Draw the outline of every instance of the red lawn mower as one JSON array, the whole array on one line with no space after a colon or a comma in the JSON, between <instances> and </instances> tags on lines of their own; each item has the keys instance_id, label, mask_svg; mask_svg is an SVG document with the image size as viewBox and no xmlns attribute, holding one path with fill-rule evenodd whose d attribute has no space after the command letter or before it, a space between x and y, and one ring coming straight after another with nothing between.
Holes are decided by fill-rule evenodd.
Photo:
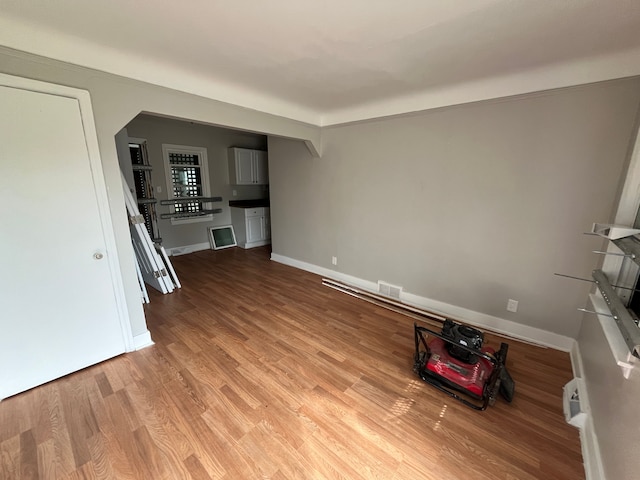
<instances>
[{"instance_id":1,"label":"red lawn mower","mask_svg":"<svg viewBox=\"0 0 640 480\"><path fill-rule=\"evenodd\" d=\"M495 402L498 392L510 403L513 399L515 384L505 366L508 346L503 342L497 352L491 347L483 346L484 336L482 332L474 328L456 323L450 320L445 320L441 332L433 331L414 323L415 343L414 370L422 380L433 386L466 405L477 410L484 410Z\"/></svg>"}]
</instances>

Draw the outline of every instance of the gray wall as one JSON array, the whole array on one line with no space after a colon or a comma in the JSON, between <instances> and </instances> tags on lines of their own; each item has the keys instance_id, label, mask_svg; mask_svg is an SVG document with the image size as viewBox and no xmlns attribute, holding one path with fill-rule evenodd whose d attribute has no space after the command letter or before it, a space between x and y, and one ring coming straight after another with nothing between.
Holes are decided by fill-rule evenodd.
<instances>
[{"instance_id":1,"label":"gray wall","mask_svg":"<svg viewBox=\"0 0 640 480\"><path fill-rule=\"evenodd\" d=\"M637 451L640 444L640 423L638 416L640 393L640 373L637 368L632 371L628 380L624 378L620 368L616 364L599 322L592 314L584 318L578 339L583 369L582 375L586 383L594 429L597 437L606 478L610 480L638 478L640 470L640 457Z\"/></svg>"},{"instance_id":2,"label":"gray wall","mask_svg":"<svg viewBox=\"0 0 640 480\"><path fill-rule=\"evenodd\" d=\"M604 333L602 324L594 315L585 314L578 338L578 351L581 357L577 365L577 375L583 378L589 399L592 425L587 424L586 432L592 430L598 441L603 468L607 479L611 480L618 479L637 478L640 471L640 458L637 454L637 449L640 444L640 417L638 417L638 400L640 396L640 373L637 367L629 373L629 378L625 379L622 370L616 363ZM635 147L632 155L615 216L615 222L624 225L632 225L639 207L640 197L640 138L636 135ZM617 283L625 283L624 275L619 275L621 262L619 257L607 256L601 268ZM616 354L624 358L627 353L626 346L620 337L624 347ZM616 330L613 321L605 318L602 322Z\"/></svg>"},{"instance_id":3,"label":"gray wall","mask_svg":"<svg viewBox=\"0 0 640 480\"><path fill-rule=\"evenodd\" d=\"M220 125L273 135L307 140L311 146L319 146L320 131L318 127L212 100L52 60L0 47L0 72L88 90L91 96L102 163L109 201L132 332L134 336L147 332L135 268L133 252L122 191L122 187L114 137L125 125L141 112L159 113L176 118L190 119L200 123Z\"/></svg>"},{"instance_id":4,"label":"gray wall","mask_svg":"<svg viewBox=\"0 0 640 480\"><path fill-rule=\"evenodd\" d=\"M168 249L175 247L192 245L209 242L207 235L207 227L232 224L228 200L264 198L268 197L268 186L230 186L229 179L227 148L233 146L267 150L267 136L240 131L222 128L148 115L140 115L127 125L127 130L130 137L145 138L147 142L150 163L153 167L152 177L154 186L161 186L162 193L156 193L156 198L163 200L168 198L166 176L162 152L162 143L202 147L207 148L208 167L210 182L211 196L222 196L223 202L211 204L212 208L222 208L224 212L214 215L213 221L172 225L171 221L159 219L160 213L169 213L169 208L158 205L159 228L163 241L163 246ZM236 197L232 194L235 189Z\"/></svg>"},{"instance_id":5,"label":"gray wall","mask_svg":"<svg viewBox=\"0 0 640 480\"><path fill-rule=\"evenodd\" d=\"M274 253L372 281L382 280L402 286L410 293L575 338L581 322L576 308L585 304L590 284L554 277L555 272L587 277L599 259L589 251L602 245L597 238L582 235L594 221L606 222L611 218L640 99L640 79L630 79L441 109L419 114L322 129L323 158L313 159L299 142L269 138L273 244ZM517 314L505 311L508 298L520 301ZM338 267L331 266L331 256L338 256Z\"/></svg>"}]
</instances>

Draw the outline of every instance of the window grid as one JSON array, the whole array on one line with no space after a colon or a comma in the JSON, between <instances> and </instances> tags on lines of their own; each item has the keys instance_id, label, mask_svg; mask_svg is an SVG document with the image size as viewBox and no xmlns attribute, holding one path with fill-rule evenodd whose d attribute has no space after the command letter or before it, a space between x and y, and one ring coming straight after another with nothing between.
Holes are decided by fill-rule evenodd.
<instances>
[{"instance_id":1,"label":"window grid","mask_svg":"<svg viewBox=\"0 0 640 480\"><path fill-rule=\"evenodd\" d=\"M184 152L168 152L168 161L171 173L172 187L172 193L175 198L179 198L198 197L205 196L202 179L201 156L199 153ZM196 214L204 210L203 202L199 201L184 203L174 203L174 213Z\"/></svg>"},{"instance_id":2,"label":"window grid","mask_svg":"<svg viewBox=\"0 0 640 480\"><path fill-rule=\"evenodd\" d=\"M169 160L170 164L175 165L199 165L199 154L181 153L169 152Z\"/></svg>"}]
</instances>

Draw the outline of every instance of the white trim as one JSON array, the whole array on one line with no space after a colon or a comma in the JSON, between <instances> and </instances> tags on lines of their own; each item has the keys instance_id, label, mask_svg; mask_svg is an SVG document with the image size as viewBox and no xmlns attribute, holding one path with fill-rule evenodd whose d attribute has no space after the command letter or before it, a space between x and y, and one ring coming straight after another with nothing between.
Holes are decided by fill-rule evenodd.
<instances>
[{"instance_id":1,"label":"white trim","mask_svg":"<svg viewBox=\"0 0 640 480\"><path fill-rule=\"evenodd\" d=\"M580 429L580 435L582 454L586 477L586 480L606 480L601 457L599 443L595 432L592 415L590 413L587 417L584 428Z\"/></svg>"},{"instance_id":2,"label":"white trim","mask_svg":"<svg viewBox=\"0 0 640 480\"><path fill-rule=\"evenodd\" d=\"M148 142L146 138L132 137L128 136L128 143L133 144L137 144L141 145Z\"/></svg>"},{"instance_id":3,"label":"white trim","mask_svg":"<svg viewBox=\"0 0 640 480\"><path fill-rule=\"evenodd\" d=\"M584 427L579 430L583 460L586 478L586 480L606 480L604 472L598 439L596 435L592 416L590 412L588 413ZM588 397L588 392L586 396Z\"/></svg>"},{"instance_id":4,"label":"white trim","mask_svg":"<svg viewBox=\"0 0 640 480\"><path fill-rule=\"evenodd\" d=\"M155 344L152 339L150 333L147 329L144 333L137 335L133 337L134 343L134 348L136 351L151 346Z\"/></svg>"},{"instance_id":5,"label":"white trim","mask_svg":"<svg viewBox=\"0 0 640 480\"><path fill-rule=\"evenodd\" d=\"M595 432L591 410L588 388L585 382L581 382L580 398L584 403L584 408L587 413L586 419L584 427L580 429L581 448L586 476L586 480L605 480L599 445ZM582 374L584 370L579 344L575 342L571 350L570 354L573 372L575 378L582 378Z\"/></svg>"},{"instance_id":6,"label":"white trim","mask_svg":"<svg viewBox=\"0 0 640 480\"><path fill-rule=\"evenodd\" d=\"M210 242L201 243L183 246L174 247L166 249L168 256L176 256L196 252L198 251L207 250L211 248Z\"/></svg>"},{"instance_id":7,"label":"white trim","mask_svg":"<svg viewBox=\"0 0 640 480\"><path fill-rule=\"evenodd\" d=\"M400 300L406 303L432 312L443 316L452 318L493 332L498 333L517 339L567 352L571 351L575 343L575 339L547 331L524 325L508 320L456 306L402 291ZM378 283L366 280L312 264L301 261L277 254L271 253L271 260L323 276L350 284L377 294Z\"/></svg>"},{"instance_id":8,"label":"white trim","mask_svg":"<svg viewBox=\"0 0 640 480\"><path fill-rule=\"evenodd\" d=\"M126 351L132 351L134 347L130 320L127 308L126 299L116 244L114 230L111 219L106 185L103 174L102 164L90 95L88 91L4 74L0 74L0 84L9 87L70 98L77 100L79 106L88 155L90 168L93 180L103 234L107 253L106 258L108 262L124 344Z\"/></svg>"},{"instance_id":9,"label":"white trim","mask_svg":"<svg viewBox=\"0 0 640 480\"><path fill-rule=\"evenodd\" d=\"M578 377L582 378L584 370L578 342L576 341L573 346L570 352L570 357L572 366L572 370L574 377Z\"/></svg>"},{"instance_id":10,"label":"white trim","mask_svg":"<svg viewBox=\"0 0 640 480\"><path fill-rule=\"evenodd\" d=\"M92 172L105 239L108 254L107 258L110 263L110 269L119 316L126 350L129 351L134 348L133 338L122 277L115 239L115 231L112 223L106 184L103 174L101 157L91 100L89 92L85 90L77 90L82 120Z\"/></svg>"}]
</instances>

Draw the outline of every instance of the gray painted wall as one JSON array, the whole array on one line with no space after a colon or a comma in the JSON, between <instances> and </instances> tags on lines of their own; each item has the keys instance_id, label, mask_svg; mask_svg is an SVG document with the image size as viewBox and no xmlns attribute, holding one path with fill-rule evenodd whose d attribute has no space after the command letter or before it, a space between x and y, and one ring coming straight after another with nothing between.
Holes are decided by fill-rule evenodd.
<instances>
[{"instance_id":1,"label":"gray painted wall","mask_svg":"<svg viewBox=\"0 0 640 480\"><path fill-rule=\"evenodd\" d=\"M638 418L638 408L640 396L640 373L637 368L632 371L628 380L624 378L620 368L616 364L599 322L594 315L586 315L578 337L583 369L582 375L585 380L595 432L598 440L602 462L606 478L612 480L637 478L640 471L640 458L637 451L640 440L640 422Z\"/></svg>"},{"instance_id":2,"label":"gray painted wall","mask_svg":"<svg viewBox=\"0 0 640 480\"><path fill-rule=\"evenodd\" d=\"M583 235L594 221L610 221L624 167L640 98L640 79L630 79L454 107L407 116L322 129L322 159L312 159L299 142L269 138L273 245L274 253L372 281L382 280L402 286L410 293L575 338L582 320L576 308L585 304L590 284L554 277L554 271L588 278L599 259L590 252L603 244L599 239ZM517 314L505 311L508 298L520 301ZM338 267L331 266L331 256L338 256Z\"/></svg>"},{"instance_id":3,"label":"gray painted wall","mask_svg":"<svg viewBox=\"0 0 640 480\"><path fill-rule=\"evenodd\" d=\"M585 314L578 338L578 353L580 358L575 370L577 375L583 378L589 400L592 423L587 421L585 432L594 432L587 439L595 437L598 441L605 478L612 480L637 478L640 470L640 458L637 454L637 449L640 444L640 419L638 415L638 400L640 396L640 373L636 367L629 374L629 378L625 379L621 368L617 365L603 331L602 323L593 315ZM634 152L631 157L623 188L615 215L615 222L624 225L632 225L639 207L640 197L640 178L638 174L640 166L640 137L636 136ZM607 256L601 268L617 283L628 281L619 273L621 262L619 257ZM606 318L602 321L616 330L612 321ZM586 447L592 451L595 442L586 441ZM626 353L625 346L622 351L617 353L623 358ZM587 308L593 308L588 304Z\"/></svg>"},{"instance_id":4,"label":"gray painted wall","mask_svg":"<svg viewBox=\"0 0 640 480\"><path fill-rule=\"evenodd\" d=\"M0 72L88 90L91 96L102 163L111 212L131 327L134 337L147 331L135 269L134 257L122 191L120 172L114 136L140 112L153 112L176 118L190 119L196 122L213 125L220 125L279 136L306 140L314 146L319 146L320 132L319 127L176 91L24 53L0 46Z\"/></svg>"},{"instance_id":5,"label":"gray painted wall","mask_svg":"<svg viewBox=\"0 0 640 480\"><path fill-rule=\"evenodd\" d=\"M227 151L230 146L267 150L267 136L240 131L215 127L148 115L139 115L127 125L128 136L146 139L150 162L153 167L152 177L154 186L161 186L162 193L156 193L156 198L163 200L168 198L166 176L162 152L162 143L169 144L203 147L207 149L208 167L210 182L211 196L222 196L224 201L210 205L214 208L222 208L224 212L214 215L213 221L174 225L168 220L159 219L160 213L169 213L169 208L158 205L159 227L165 249L202 243L208 243L207 228L211 226L230 225L231 220L229 200L264 198L268 197L268 186L230 186ZM231 195L235 189L237 196Z\"/></svg>"}]
</instances>

